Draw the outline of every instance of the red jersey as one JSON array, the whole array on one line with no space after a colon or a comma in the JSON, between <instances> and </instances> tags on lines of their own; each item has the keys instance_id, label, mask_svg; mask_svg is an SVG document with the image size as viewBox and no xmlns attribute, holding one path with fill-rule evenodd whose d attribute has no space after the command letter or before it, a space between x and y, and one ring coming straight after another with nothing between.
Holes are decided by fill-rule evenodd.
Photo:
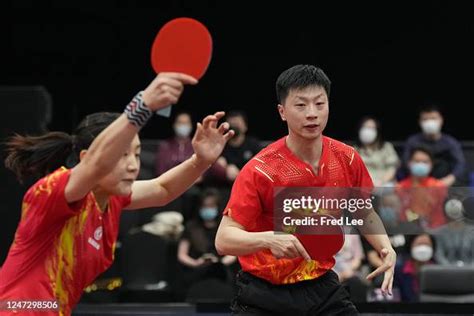
<instances>
[{"instance_id":1,"label":"red jersey","mask_svg":"<svg viewBox=\"0 0 474 316\"><path fill-rule=\"evenodd\" d=\"M89 193L81 200L68 205L65 196L65 190L71 171L65 168L61 168L38 181L26 193L23 200L21 220L7 258L0 272L0 301L17 300L28 301L53 300L58 302L60 312L44 312L40 315L70 315L73 308L80 298L84 288L90 284L112 264L114 257L115 243L117 239L121 210L130 203L131 197L110 196L108 204L108 210L101 212L93 193ZM25 310L19 310L18 315L31 315ZM0 315L9 315L4 305Z\"/></svg>"},{"instance_id":2,"label":"red jersey","mask_svg":"<svg viewBox=\"0 0 474 316\"><path fill-rule=\"evenodd\" d=\"M243 167L233 185L230 199L223 213L243 226L248 232L274 231L273 212L273 187L357 187L372 188L373 184L368 172L358 153L352 147L330 138L323 136L323 144L318 173L316 176L310 164L304 162L291 152L287 146L285 137L269 145L259 153ZM287 284L316 278L324 274L334 266L335 262L334 257L323 261L306 261L302 258L282 259L276 259L268 248L249 255L238 257L243 270L274 284Z\"/></svg>"},{"instance_id":3,"label":"red jersey","mask_svg":"<svg viewBox=\"0 0 474 316\"><path fill-rule=\"evenodd\" d=\"M435 228L440 226L446 224L446 219L444 213L444 203L448 193L448 190L445 184L440 180L433 177L427 177L422 179L419 183L415 184L412 177L408 177L397 184L396 188L396 192L400 199L401 203L400 220L405 221L411 221L418 218L421 220L421 225L425 228Z\"/></svg>"}]
</instances>

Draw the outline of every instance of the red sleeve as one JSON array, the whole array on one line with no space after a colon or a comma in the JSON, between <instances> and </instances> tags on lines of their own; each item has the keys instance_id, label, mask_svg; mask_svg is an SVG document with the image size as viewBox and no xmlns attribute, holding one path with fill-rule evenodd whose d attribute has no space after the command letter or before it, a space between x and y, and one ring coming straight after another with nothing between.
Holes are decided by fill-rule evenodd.
<instances>
[{"instance_id":1,"label":"red sleeve","mask_svg":"<svg viewBox=\"0 0 474 316\"><path fill-rule=\"evenodd\" d=\"M33 229L43 227L49 228L49 226L64 222L68 218L76 214L80 211L85 199L70 204L66 201L65 194L65 188L68 182L71 171L70 169L61 168L41 179L32 186L27 192L23 200L22 211L22 220L24 224Z\"/></svg>"},{"instance_id":2,"label":"red sleeve","mask_svg":"<svg viewBox=\"0 0 474 316\"><path fill-rule=\"evenodd\" d=\"M128 194L130 195L124 196L114 196L114 198L117 202L117 207L121 210L122 210L128 206L131 202L132 197L132 193Z\"/></svg>"},{"instance_id":3,"label":"red sleeve","mask_svg":"<svg viewBox=\"0 0 474 316\"><path fill-rule=\"evenodd\" d=\"M252 229L256 219L262 212L262 208L261 197L258 191L267 188L271 188L270 184L265 184L263 180L259 175L251 164L247 164L240 172L233 185L230 198L223 214L229 216L247 229Z\"/></svg>"}]
</instances>

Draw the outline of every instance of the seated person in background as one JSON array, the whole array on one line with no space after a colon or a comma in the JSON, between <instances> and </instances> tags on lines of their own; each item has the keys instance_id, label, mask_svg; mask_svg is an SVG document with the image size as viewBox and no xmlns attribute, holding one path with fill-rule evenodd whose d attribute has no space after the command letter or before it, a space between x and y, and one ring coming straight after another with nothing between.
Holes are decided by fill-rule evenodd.
<instances>
[{"instance_id":1,"label":"seated person in background","mask_svg":"<svg viewBox=\"0 0 474 316\"><path fill-rule=\"evenodd\" d=\"M220 218L219 210L221 209L220 205L220 195L218 190L212 188L208 188L203 191L199 205L198 213L197 217L188 222L182 237L179 243L177 256L178 260L182 265L182 273L180 273L182 286L182 290L186 290L190 285L204 279L211 278L216 278L231 284L233 275L231 265L236 262L236 256L222 256L218 255L214 245L214 242Z\"/></svg>"},{"instance_id":2,"label":"seated person in background","mask_svg":"<svg viewBox=\"0 0 474 316\"><path fill-rule=\"evenodd\" d=\"M414 302L419 300L419 272L422 266L428 264L433 264L433 256L435 245L433 237L426 233L422 233L418 235L410 235L407 245L408 244L410 256L404 260L402 265L396 267L395 280L395 287L399 288L402 300L405 302Z\"/></svg>"},{"instance_id":3,"label":"seated person in background","mask_svg":"<svg viewBox=\"0 0 474 316\"><path fill-rule=\"evenodd\" d=\"M400 200L396 193L392 190L391 192L383 191L383 193L380 197L380 201L377 207L377 211L381 219L389 234L396 230L396 229L399 224L400 218L400 211L401 207Z\"/></svg>"},{"instance_id":4,"label":"seated person in background","mask_svg":"<svg viewBox=\"0 0 474 316\"><path fill-rule=\"evenodd\" d=\"M192 155L193 151L191 140L191 135L193 128L190 114L185 112L180 112L175 117L173 124L173 129L175 136L162 141L159 146L156 159L156 173L160 175L187 159Z\"/></svg>"},{"instance_id":5,"label":"seated person in background","mask_svg":"<svg viewBox=\"0 0 474 316\"><path fill-rule=\"evenodd\" d=\"M173 129L175 136L165 140L161 141L157 152L156 161L156 173L160 175L177 165L189 158L193 152L191 134L193 129L193 125L191 115L186 112L180 112L175 117L173 124ZM211 177L216 177L220 179L225 179L225 170L218 159L206 173L204 177L206 178Z\"/></svg>"},{"instance_id":6,"label":"seated person in background","mask_svg":"<svg viewBox=\"0 0 474 316\"><path fill-rule=\"evenodd\" d=\"M174 136L168 139L161 141L158 147L156 158L156 174L161 175L175 166L190 158L194 152L192 144L191 134L193 129L193 125L191 115L186 112L178 112L174 118L173 125ZM183 195L166 206L166 210L172 210L182 212L185 222L189 219L192 212L192 207L197 201L201 190L195 185L186 191ZM194 184L204 185L218 183L226 181L225 168L219 163L220 157Z\"/></svg>"},{"instance_id":7,"label":"seated person in background","mask_svg":"<svg viewBox=\"0 0 474 316\"><path fill-rule=\"evenodd\" d=\"M383 140L381 132L380 122L376 119L372 117L365 117L360 121L358 131L359 137L355 147L366 166L373 181L375 187L388 186L386 185L393 186L394 184L396 171L399 165L399 158L392 144L389 142Z\"/></svg>"},{"instance_id":8,"label":"seated person in background","mask_svg":"<svg viewBox=\"0 0 474 316\"><path fill-rule=\"evenodd\" d=\"M409 137L405 144L403 159L404 168L408 167L410 155L414 147L421 145L428 147L433 154L433 166L431 175L435 178L439 179L447 186L451 186L454 184L465 184L466 178L465 171L466 165L465 158L460 143L453 137L442 132L441 130L444 122L443 117L438 107L431 105L421 109L419 116L419 123L423 132Z\"/></svg>"},{"instance_id":9,"label":"seated person in background","mask_svg":"<svg viewBox=\"0 0 474 316\"><path fill-rule=\"evenodd\" d=\"M345 227L345 238L343 247L335 256L336 263L333 269L338 275L340 282L348 287L352 298L355 301L365 301L367 287L362 280L362 276L360 274L361 263L364 258L364 253L362 247L361 239L357 231L351 231Z\"/></svg>"},{"instance_id":10,"label":"seated person in background","mask_svg":"<svg viewBox=\"0 0 474 316\"><path fill-rule=\"evenodd\" d=\"M428 148L423 146L412 147L409 157L408 165L411 175L397 184L396 191L401 203L400 216L400 221L417 221L422 228L435 228L446 223L443 208L447 194L447 189L444 182L433 177L430 174L433 164L432 154Z\"/></svg>"},{"instance_id":11,"label":"seated person in background","mask_svg":"<svg viewBox=\"0 0 474 316\"><path fill-rule=\"evenodd\" d=\"M435 253L436 263L444 265L457 265L461 266L466 265L474 265L474 226L466 222L463 215L463 206L461 201L457 199L449 199L445 205L445 213L448 220L448 224L438 229L434 234L436 239L437 249Z\"/></svg>"},{"instance_id":12,"label":"seated person in background","mask_svg":"<svg viewBox=\"0 0 474 316\"><path fill-rule=\"evenodd\" d=\"M226 169L227 179L232 182L234 181L242 167L256 154L262 149L258 140L247 135L248 127L248 123L246 115L240 111L229 111L226 116L226 121L230 124L230 129L234 130L235 134L233 138L228 143L222 155L225 159L226 163Z\"/></svg>"},{"instance_id":13,"label":"seated person in background","mask_svg":"<svg viewBox=\"0 0 474 316\"><path fill-rule=\"evenodd\" d=\"M403 263L403 258L406 254L406 238L404 235L412 229L420 230L416 225L411 225L412 227L408 228L404 223L400 223L400 200L396 193L392 189L386 188L380 196L379 202L376 210L380 217L387 231L391 245L397 254L397 258L396 267ZM364 240L362 244L367 260L367 262L371 270L380 267L383 263L383 262L378 253L367 244ZM383 279L380 275L372 281L372 287L377 288L381 286Z\"/></svg>"}]
</instances>

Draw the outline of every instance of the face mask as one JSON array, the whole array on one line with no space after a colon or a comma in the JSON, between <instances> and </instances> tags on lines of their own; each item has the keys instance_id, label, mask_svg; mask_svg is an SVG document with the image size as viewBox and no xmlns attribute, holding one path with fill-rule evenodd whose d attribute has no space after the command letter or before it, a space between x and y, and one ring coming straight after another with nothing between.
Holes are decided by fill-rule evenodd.
<instances>
[{"instance_id":1,"label":"face mask","mask_svg":"<svg viewBox=\"0 0 474 316\"><path fill-rule=\"evenodd\" d=\"M190 135L192 127L186 124L179 124L175 126L174 130L177 136L182 137L187 137Z\"/></svg>"},{"instance_id":2,"label":"face mask","mask_svg":"<svg viewBox=\"0 0 474 316\"><path fill-rule=\"evenodd\" d=\"M434 119L427 119L429 120L424 120L421 122L421 126L423 133L430 135L436 134L440 132L441 128L441 124L440 120Z\"/></svg>"},{"instance_id":3,"label":"face mask","mask_svg":"<svg viewBox=\"0 0 474 316\"><path fill-rule=\"evenodd\" d=\"M458 220L462 218L463 216L463 207L462 202L456 199L450 199L447 203L446 201L445 208L446 216L452 220Z\"/></svg>"},{"instance_id":4,"label":"face mask","mask_svg":"<svg viewBox=\"0 0 474 316\"><path fill-rule=\"evenodd\" d=\"M429 164L422 162L414 162L416 163L411 163L409 167L410 167L410 174L416 177L424 177L428 176L431 170Z\"/></svg>"},{"instance_id":5,"label":"face mask","mask_svg":"<svg viewBox=\"0 0 474 316\"><path fill-rule=\"evenodd\" d=\"M397 219L397 213L395 209L391 207L381 207L379 211L379 215L384 224L392 224L396 223Z\"/></svg>"},{"instance_id":6,"label":"face mask","mask_svg":"<svg viewBox=\"0 0 474 316\"><path fill-rule=\"evenodd\" d=\"M362 127L359 132L359 138L362 143L366 145L371 144L374 142L377 136L377 131L375 128L367 127Z\"/></svg>"},{"instance_id":7,"label":"face mask","mask_svg":"<svg viewBox=\"0 0 474 316\"><path fill-rule=\"evenodd\" d=\"M202 207L199 212L200 217L205 221L215 219L218 213L218 211L217 207Z\"/></svg>"},{"instance_id":8,"label":"face mask","mask_svg":"<svg viewBox=\"0 0 474 316\"><path fill-rule=\"evenodd\" d=\"M425 262L431 259L433 255L433 249L431 246L425 245L420 245L413 247L411 250L411 254L412 258L420 262Z\"/></svg>"}]
</instances>

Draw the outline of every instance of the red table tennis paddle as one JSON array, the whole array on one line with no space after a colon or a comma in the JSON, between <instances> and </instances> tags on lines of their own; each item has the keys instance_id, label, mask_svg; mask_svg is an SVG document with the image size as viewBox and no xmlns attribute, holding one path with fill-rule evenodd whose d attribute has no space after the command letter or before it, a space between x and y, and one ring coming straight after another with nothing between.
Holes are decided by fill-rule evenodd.
<instances>
[{"instance_id":1,"label":"red table tennis paddle","mask_svg":"<svg viewBox=\"0 0 474 316\"><path fill-rule=\"evenodd\" d=\"M322 225L317 228L301 229L297 229L294 234L299 240L310 256L314 260L320 260L332 258L340 251L344 244L344 231L342 227L338 225ZM321 216L317 216L320 220L322 216L333 218L331 215L322 215Z\"/></svg>"},{"instance_id":2,"label":"red table tennis paddle","mask_svg":"<svg viewBox=\"0 0 474 316\"><path fill-rule=\"evenodd\" d=\"M153 43L151 53L151 60L152 66L156 73L165 72L178 72L188 74L199 80L204 75L209 65L212 54L212 37L208 30L203 24L196 20L182 17L174 19L166 23L159 31ZM156 112L160 115L169 117L171 110L171 106Z\"/></svg>"}]
</instances>

